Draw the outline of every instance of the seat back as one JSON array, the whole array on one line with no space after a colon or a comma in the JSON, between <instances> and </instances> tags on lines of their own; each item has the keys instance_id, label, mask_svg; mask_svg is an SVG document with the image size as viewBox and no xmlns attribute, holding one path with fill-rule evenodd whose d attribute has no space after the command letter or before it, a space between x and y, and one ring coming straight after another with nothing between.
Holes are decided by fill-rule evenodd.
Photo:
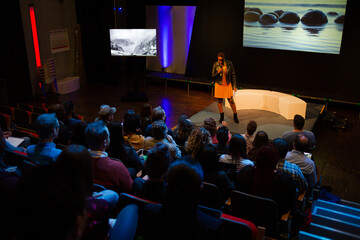
<instances>
[{"instance_id":1,"label":"seat back","mask_svg":"<svg viewBox=\"0 0 360 240\"><path fill-rule=\"evenodd\" d=\"M231 201L232 215L241 218L248 220L252 222L257 226L261 226L266 228L265 234L267 237L278 238L279 234L279 225L280 219L278 215L278 206L276 202L271 199L264 198L244 193L237 191L232 191L231 196Z\"/></svg>"},{"instance_id":2,"label":"seat back","mask_svg":"<svg viewBox=\"0 0 360 240\"><path fill-rule=\"evenodd\" d=\"M26 111L33 112L34 107L31 105L22 103L18 103L18 109Z\"/></svg>"},{"instance_id":3,"label":"seat back","mask_svg":"<svg viewBox=\"0 0 360 240\"><path fill-rule=\"evenodd\" d=\"M221 214L221 219L223 223L223 227L222 238L225 239L233 239L235 235L236 236L241 236L241 239L247 240L251 240L256 238L257 232L256 226L252 222L232 216L225 214Z\"/></svg>"},{"instance_id":4,"label":"seat back","mask_svg":"<svg viewBox=\"0 0 360 240\"><path fill-rule=\"evenodd\" d=\"M44 113L48 113L48 109L44 107L37 106L33 106L33 112L36 113L43 114Z\"/></svg>"},{"instance_id":5,"label":"seat back","mask_svg":"<svg viewBox=\"0 0 360 240\"><path fill-rule=\"evenodd\" d=\"M144 199L138 197L130 194L122 193L121 193L119 197L119 201L118 201L120 205L120 209L121 209L126 206L130 204L135 204L142 208L147 204L151 203L153 204L157 204L161 205L158 203L154 202Z\"/></svg>"},{"instance_id":6,"label":"seat back","mask_svg":"<svg viewBox=\"0 0 360 240\"><path fill-rule=\"evenodd\" d=\"M222 206L221 197L220 192L217 186L213 184L205 182L203 182L202 187L200 194L200 197L199 204L204 206L220 210Z\"/></svg>"},{"instance_id":7,"label":"seat back","mask_svg":"<svg viewBox=\"0 0 360 240\"><path fill-rule=\"evenodd\" d=\"M217 209L207 207L202 205L198 205L197 208L204 213L205 213L214 217L220 219L222 214L222 211L221 211Z\"/></svg>"},{"instance_id":8,"label":"seat back","mask_svg":"<svg viewBox=\"0 0 360 240\"><path fill-rule=\"evenodd\" d=\"M10 129L11 117L10 115L6 114L0 113L0 126L3 131L6 131Z\"/></svg>"},{"instance_id":9,"label":"seat back","mask_svg":"<svg viewBox=\"0 0 360 240\"><path fill-rule=\"evenodd\" d=\"M14 119L14 110L16 110L12 107L1 105L0 106L0 113L3 113L11 116L11 119Z\"/></svg>"},{"instance_id":10,"label":"seat back","mask_svg":"<svg viewBox=\"0 0 360 240\"><path fill-rule=\"evenodd\" d=\"M229 177L232 181L234 181L236 177L236 164L227 164L229 163L218 162L218 168L221 172L222 171L226 172Z\"/></svg>"},{"instance_id":11,"label":"seat back","mask_svg":"<svg viewBox=\"0 0 360 240\"><path fill-rule=\"evenodd\" d=\"M28 161L29 160L27 154L22 152L14 151L5 151L5 155L4 162L8 165L13 166L17 166L20 170L24 161Z\"/></svg>"},{"instance_id":12,"label":"seat back","mask_svg":"<svg viewBox=\"0 0 360 240\"><path fill-rule=\"evenodd\" d=\"M33 112L32 111L31 116L30 126L32 130L35 130L35 124L37 117L41 115L42 114L38 113Z\"/></svg>"},{"instance_id":13,"label":"seat back","mask_svg":"<svg viewBox=\"0 0 360 240\"><path fill-rule=\"evenodd\" d=\"M39 166L38 164L31 162L27 160L24 160L19 168L22 172L23 174L27 174L32 171L37 167Z\"/></svg>"},{"instance_id":14,"label":"seat back","mask_svg":"<svg viewBox=\"0 0 360 240\"><path fill-rule=\"evenodd\" d=\"M31 127L30 122L31 116L31 112L26 111L17 109L15 109L15 113L14 118L15 124L18 125L16 126L21 128L30 129Z\"/></svg>"}]
</instances>

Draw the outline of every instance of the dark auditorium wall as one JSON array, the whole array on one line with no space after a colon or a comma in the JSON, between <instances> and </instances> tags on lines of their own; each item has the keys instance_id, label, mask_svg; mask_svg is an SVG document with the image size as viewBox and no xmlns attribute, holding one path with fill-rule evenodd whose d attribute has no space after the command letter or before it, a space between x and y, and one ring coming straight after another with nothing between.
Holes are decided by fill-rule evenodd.
<instances>
[{"instance_id":1,"label":"dark auditorium wall","mask_svg":"<svg viewBox=\"0 0 360 240\"><path fill-rule=\"evenodd\" d=\"M54 1L42 0L17 0L13 1L4 1L2 7L5 12L1 14L2 20L2 42L1 65L0 78L5 78L9 80L8 89L8 93L11 103L21 102L32 99L37 94L41 94L41 90L39 86L36 71L36 65L29 10L29 4L33 5L35 9L35 15L37 27L41 64L44 64L47 59L51 58L55 58L56 77L58 80L76 74L75 65L76 18L74 1L58 0ZM70 51L52 54L51 51L49 30L68 29Z\"/></svg>"},{"instance_id":2,"label":"dark auditorium wall","mask_svg":"<svg viewBox=\"0 0 360 240\"><path fill-rule=\"evenodd\" d=\"M25 42L20 10L19 1L5 1L2 6L3 11L0 15L1 27L1 37L0 44L1 48L0 59L0 79L5 80L6 84L0 87L0 104L4 105L14 103L18 101L24 101L32 98L32 89L30 79L30 75L28 67L28 59L27 59Z\"/></svg>"},{"instance_id":3,"label":"dark auditorium wall","mask_svg":"<svg viewBox=\"0 0 360 240\"><path fill-rule=\"evenodd\" d=\"M359 62L360 50L360 28L358 19L360 9L358 0L348 0L341 51L340 55L266 49L246 48L242 46L243 29L241 24L236 23L243 23L243 14L244 0L229 0L217 1L199 0L196 13L187 66L186 75L207 78L211 78L211 67L216 58L217 52L224 51L229 59L234 62L239 86L245 85L263 89L276 90L308 96L355 102L360 102L360 66Z\"/></svg>"}]
</instances>

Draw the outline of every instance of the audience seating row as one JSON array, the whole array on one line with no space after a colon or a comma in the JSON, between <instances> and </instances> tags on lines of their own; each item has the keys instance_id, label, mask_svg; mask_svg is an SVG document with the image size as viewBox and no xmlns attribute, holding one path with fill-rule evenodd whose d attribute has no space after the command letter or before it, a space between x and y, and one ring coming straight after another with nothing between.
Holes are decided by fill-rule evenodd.
<instances>
[{"instance_id":1,"label":"audience seating row","mask_svg":"<svg viewBox=\"0 0 360 240\"><path fill-rule=\"evenodd\" d=\"M223 234L225 234L224 239L230 239L236 236L241 236L241 239L247 239L252 240L259 239L263 239L264 236L259 236L257 233L257 229L255 225L251 222L234 216L228 215L223 213L219 210L199 205L198 209L203 212L214 217L221 219L223 223ZM140 213L139 215L141 219L141 212L145 208L147 204L152 204L161 205L161 204L150 201L125 193L120 193L119 203L121 204L120 208L122 209L128 205L133 204L138 205Z\"/></svg>"}]
</instances>

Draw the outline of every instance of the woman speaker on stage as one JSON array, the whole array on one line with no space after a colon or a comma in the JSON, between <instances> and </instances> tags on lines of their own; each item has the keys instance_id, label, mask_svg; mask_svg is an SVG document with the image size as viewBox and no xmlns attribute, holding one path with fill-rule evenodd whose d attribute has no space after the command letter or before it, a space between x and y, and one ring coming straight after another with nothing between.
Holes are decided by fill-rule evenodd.
<instances>
[{"instance_id":1,"label":"woman speaker on stage","mask_svg":"<svg viewBox=\"0 0 360 240\"><path fill-rule=\"evenodd\" d=\"M236 81L235 70L231 61L225 59L225 54L221 51L217 56L218 61L213 64L212 73L212 77L215 81L215 89L214 96L218 102L218 106L220 114L220 118L219 122L224 121L223 100L225 98L227 98L230 104L231 108L233 112L233 116L235 123L240 123L237 117L236 106L233 97L233 90L237 91L236 85Z\"/></svg>"}]
</instances>

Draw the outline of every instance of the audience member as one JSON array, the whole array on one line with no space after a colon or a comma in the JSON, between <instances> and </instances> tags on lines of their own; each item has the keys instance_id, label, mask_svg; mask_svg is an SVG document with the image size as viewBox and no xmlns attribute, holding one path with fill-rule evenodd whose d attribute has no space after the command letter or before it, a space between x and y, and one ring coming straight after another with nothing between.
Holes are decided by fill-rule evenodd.
<instances>
[{"instance_id":1,"label":"audience member","mask_svg":"<svg viewBox=\"0 0 360 240\"><path fill-rule=\"evenodd\" d=\"M1 149L1 139L0 141L0 197L0 211L1 215L0 219L1 239L7 240L8 239L13 239L12 236L14 233L14 225L10 220L14 213L14 212L11 208L11 204L13 203L15 191L16 191L16 187L20 179L19 175L12 172L9 172L3 169L1 157L3 149Z\"/></svg>"},{"instance_id":2,"label":"audience member","mask_svg":"<svg viewBox=\"0 0 360 240\"><path fill-rule=\"evenodd\" d=\"M218 154L225 154L229 153L229 142L231 138L229 130L226 126L220 126L217 130L216 135L217 141L218 139L218 143L214 145Z\"/></svg>"},{"instance_id":3,"label":"audience member","mask_svg":"<svg viewBox=\"0 0 360 240\"><path fill-rule=\"evenodd\" d=\"M123 129L124 133L124 141L129 145L135 148L136 152L137 151L144 148L145 140L144 136L141 135L140 124L140 116L136 114L134 110L128 110L124 115Z\"/></svg>"},{"instance_id":4,"label":"audience member","mask_svg":"<svg viewBox=\"0 0 360 240\"><path fill-rule=\"evenodd\" d=\"M243 168L238 174L236 183L236 187L239 191L274 200L278 204L279 210L279 217L295 207L296 199L296 186L290 175L276 171L276 165L279 159L278 149L273 144L266 144L259 148L256 158L256 167L250 165Z\"/></svg>"},{"instance_id":5,"label":"audience member","mask_svg":"<svg viewBox=\"0 0 360 240\"><path fill-rule=\"evenodd\" d=\"M11 131L7 131L3 132L0 126L0 130L1 130L3 134L2 134L4 139L3 140L5 144L5 149L3 150L10 152L20 152L24 153L26 152L26 148L30 143L30 138L28 137L22 137L23 140L21 144L17 146L17 147L13 145L8 141L6 140L12 135Z\"/></svg>"},{"instance_id":6,"label":"audience member","mask_svg":"<svg viewBox=\"0 0 360 240\"><path fill-rule=\"evenodd\" d=\"M298 193L300 194L304 193L307 189L307 183L302 173L300 168L295 164L294 164L284 160L288 152L288 146L285 140L284 140L280 138L277 138L273 140L273 142L274 146L278 149L279 153L279 160L276 166L276 170L284 172L287 173L292 176L293 179L296 183L298 189Z\"/></svg>"},{"instance_id":7,"label":"audience member","mask_svg":"<svg viewBox=\"0 0 360 240\"><path fill-rule=\"evenodd\" d=\"M152 119L152 107L149 103L145 103L141 109L140 115L141 117L140 122L140 126L141 132L144 136L146 128L146 127L151 124L152 124L151 117Z\"/></svg>"},{"instance_id":8,"label":"audience member","mask_svg":"<svg viewBox=\"0 0 360 240\"><path fill-rule=\"evenodd\" d=\"M215 147L211 144L207 144L202 147L199 151L197 155L197 159L201 165L203 169L204 173L204 182L215 184L218 188L220 192L222 201L223 204L229 198L231 191L235 189L234 184L230 180L226 173L223 171L219 171L218 164L218 156L216 152Z\"/></svg>"},{"instance_id":9,"label":"audience member","mask_svg":"<svg viewBox=\"0 0 360 240\"><path fill-rule=\"evenodd\" d=\"M229 146L229 154L224 154L220 156L219 162L236 165L236 170L239 171L244 167L247 165L251 165L254 166L254 164L251 160L247 159L246 148L246 141L244 137L240 135L236 134L231 138Z\"/></svg>"},{"instance_id":10,"label":"audience member","mask_svg":"<svg viewBox=\"0 0 360 240\"><path fill-rule=\"evenodd\" d=\"M87 146L86 140L85 137L85 130L87 126L87 123L83 121L78 121L73 130L73 136L72 134L71 144L75 144L80 145Z\"/></svg>"},{"instance_id":11,"label":"audience member","mask_svg":"<svg viewBox=\"0 0 360 240\"><path fill-rule=\"evenodd\" d=\"M114 114L116 113L116 109L115 107L111 107L108 105L102 105L101 104L100 109L98 113L98 117L94 120L97 121L101 121L106 125L110 122L114 120Z\"/></svg>"},{"instance_id":12,"label":"audience member","mask_svg":"<svg viewBox=\"0 0 360 240\"><path fill-rule=\"evenodd\" d=\"M205 213L197 209L200 193L202 178L203 173L200 164L194 161L190 162L182 161L176 161L170 166L167 178L168 182L168 186L165 201L162 205L148 204L145 209L144 218L145 225L144 230L144 239L196 239L200 240L205 239L219 239L219 234L221 227L221 220Z\"/></svg>"},{"instance_id":13,"label":"audience member","mask_svg":"<svg viewBox=\"0 0 360 240\"><path fill-rule=\"evenodd\" d=\"M256 154L259 148L269 143L269 141L267 133L263 131L258 131L256 135L255 136L253 143L253 148L248 151L248 155L250 160L255 161L256 157Z\"/></svg>"},{"instance_id":14,"label":"audience member","mask_svg":"<svg viewBox=\"0 0 360 240\"><path fill-rule=\"evenodd\" d=\"M21 151L24 151L24 149L19 147L20 148L16 148L6 141L4 132L3 132L1 128L0 129L0 176L3 177L4 182L8 181L4 179L9 179L7 178L12 176L13 174L15 178L16 177L21 176L21 171L15 166L11 166L5 163L5 151L16 151L17 149L21 149ZM4 173L6 172L10 174L8 174ZM2 187L1 182L0 184L1 186L0 187Z\"/></svg>"},{"instance_id":15,"label":"audience member","mask_svg":"<svg viewBox=\"0 0 360 240\"><path fill-rule=\"evenodd\" d=\"M203 123L202 127L209 131L211 138L213 144L217 144L218 142L217 138L216 137L216 130L217 132L216 122L213 118L209 117L211 118L206 118Z\"/></svg>"},{"instance_id":16,"label":"audience member","mask_svg":"<svg viewBox=\"0 0 360 240\"><path fill-rule=\"evenodd\" d=\"M63 150L55 164L61 178L69 178L71 183L80 185L85 192L86 196L86 213L87 211L86 227L84 233L83 239L104 239L108 233L108 222L109 210L114 209L120 196L116 192L109 190L103 190L99 192L93 192L93 160L88 150L84 146L76 145L70 145Z\"/></svg>"},{"instance_id":17,"label":"audience member","mask_svg":"<svg viewBox=\"0 0 360 240\"><path fill-rule=\"evenodd\" d=\"M245 139L247 143L247 153L249 153L250 149L254 148L253 147L253 142L255 137L254 134L257 128L257 122L252 120L248 122L246 132L247 133L241 135L245 138Z\"/></svg>"},{"instance_id":18,"label":"audience member","mask_svg":"<svg viewBox=\"0 0 360 240\"><path fill-rule=\"evenodd\" d=\"M200 127L201 128L195 128L191 133L189 137L187 142L185 144L185 149L187 153L191 154L192 158L195 158L200 148L204 145L208 144L212 144L211 139L211 137L208 131L204 128Z\"/></svg>"},{"instance_id":19,"label":"audience member","mask_svg":"<svg viewBox=\"0 0 360 240\"><path fill-rule=\"evenodd\" d=\"M181 158L181 152L176 143L172 138L171 136L167 134L167 127L165 123L161 120L157 120L159 121L155 121L152 125L152 129L153 133L152 132L153 137L148 136L145 140L145 145L144 150L148 150L155 146L158 142L161 142L168 145L169 150L172 160L179 159Z\"/></svg>"},{"instance_id":20,"label":"audience member","mask_svg":"<svg viewBox=\"0 0 360 240\"><path fill-rule=\"evenodd\" d=\"M18 189L13 202L13 218L12 222L14 239L36 239L73 240L81 239L86 223L86 212L85 207L86 195L86 191L79 181L71 181L70 177L63 176L63 173L59 174L53 163L45 166L41 166L35 169L28 174L23 176L19 184Z\"/></svg>"},{"instance_id":21,"label":"audience member","mask_svg":"<svg viewBox=\"0 0 360 240\"><path fill-rule=\"evenodd\" d=\"M178 145L183 147L185 144L185 143L193 130L194 130L195 126L191 121L192 120L188 119L186 115L182 115L179 119L178 124L175 130L174 131L174 139L175 141Z\"/></svg>"},{"instance_id":22,"label":"audience member","mask_svg":"<svg viewBox=\"0 0 360 240\"><path fill-rule=\"evenodd\" d=\"M85 131L85 135L88 143L93 160L93 165L94 183L99 184L109 189L115 190L117 193L125 192L129 193L131 190L132 180L128 171L124 164L120 161L110 159L105 151L108 147L110 143L109 132L107 127L100 121L88 124L88 125Z\"/></svg>"},{"instance_id":23,"label":"audience member","mask_svg":"<svg viewBox=\"0 0 360 240\"><path fill-rule=\"evenodd\" d=\"M108 127L110 134L110 144L107 150L108 155L111 157L116 158L121 160L127 168L131 168L138 172L143 169L144 163L144 158L139 156L133 147L124 144L123 129L121 122L115 121L113 121L106 126Z\"/></svg>"},{"instance_id":24,"label":"audience member","mask_svg":"<svg viewBox=\"0 0 360 240\"><path fill-rule=\"evenodd\" d=\"M82 121L76 118L75 113L75 106L73 102L71 101L65 101L63 104L63 105L65 112L66 119L64 122L65 125L73 132L74 132L78 123L82 122Z\"/></svg>"},{"instance_id":25,"label":"audience member","mask_svg":"<svg viewBox=\"0 0 360 240\"><path fill-rule=\"evenodd\" d=\"M90 153L84 146L78 145L68 145L62 152L59 156L55 164L58 169L67 177L71 177L75 180L72 181L80 181L86 191L87 197L91 198L102 199L106 201L109 205L112 210L115 206L119 197L117 193L111 190L105 190L98 192L93 191L94 187L93 182L93 161L92 157Z\"/></svg>"},{"instance_id":26,"label":"audience member","mask_svg":"<svg viewBox=\"0 0 360 240\"><path fill-rule=\"evenodd\" d=\"M161 120L165 122L166 124L166 114L164 109L160 106L154 108L152 112L152 121L153 123L156 121ZM151 124L149 125L148 125L145 131L145 137L151 136L152 138L152 124ZM173 131L169 128L168 129L167 135L168 134L172 137L174 137L174 135Z\"/></svg>"},{"instance_id":27,"label":"audience member","mask_svg":"<svg viewBox=\"0 0 360 240\"><path fill-rule=\"evenodd\" d=\"M281 138L285 140L287 143L289 147L289 151L293 150L293 144L295 139L298 134L303 134L307 137L309 142L308 147L309 148L305 149L306 152L310 152L315 148L316 142L315 136L313 132L309 131L303 129L305 123L305 119L300 115L296 114L294 117L293 124L294 129L291 131L287 131L283 134Z\"/></svg>"},{"instance_id":28,"label":"audience member","mask_svg":"<svg viewBox=\"0 0 360 240\"><path fill-rule=\"evenodd\" d=\"M65 145L71 144L70 143L72 136L72 132L64 123L66 120L66 116L64 106L58 103L57 104L53 104L48 107L48 113L55 113L57 118L59 122L59 130L58 137L53 141L56 143L57 143Z\"/></svg>"},{"instance_id":29,"label":"audience member","mask_svg":"<svg viewBox=\"0 0 360 240\"><path fill-rule=\"evenodd\" d=\"M309 148L308 147L309 142L307 137L303 134L298 134L295 138L293 145L294 149L290 152L288 152L285 158L285 160L289 162L297 165L301 170L304 176L307 181L308 185L312 188L316 185L317 181L316 171L316 167L314 161L313 161L304 154L304 151Z\"/></svg>"},{"instance_id":30,"label":"audience member","mask_svg":"<svg viewBox=\"0 0 360 240\"><path fill-rule=\"evenodd\" d=\"M48 164L52 162L55 162L57 158L60 154L62 150L56 149L56 144L52 141L57 138L59 131L59 123L54 113L47 113L45 114L41 114L37 119L35 123L35 128L37 132L40 139L36 145L32 145L27 148L26 152L30 160L31 161L37 164L43 165L44 164Z\"/></svg>"},{"instance_id":31,"label":"audience member","mask_svg":"<svg viewBox=\"0 0 360 240\"><path fill-rule=\"evenodd\" d=\"M140 178L136 178L133 183L132 189L132 193L137 196L148 200L160 203L164 201L166 185L165 178L169 167L170 161L170 156L168 146L169 145L159 142L153 148L149 150L145 164L145 168L148 180L145 180Z\"/></svg>"}]
</instances>

